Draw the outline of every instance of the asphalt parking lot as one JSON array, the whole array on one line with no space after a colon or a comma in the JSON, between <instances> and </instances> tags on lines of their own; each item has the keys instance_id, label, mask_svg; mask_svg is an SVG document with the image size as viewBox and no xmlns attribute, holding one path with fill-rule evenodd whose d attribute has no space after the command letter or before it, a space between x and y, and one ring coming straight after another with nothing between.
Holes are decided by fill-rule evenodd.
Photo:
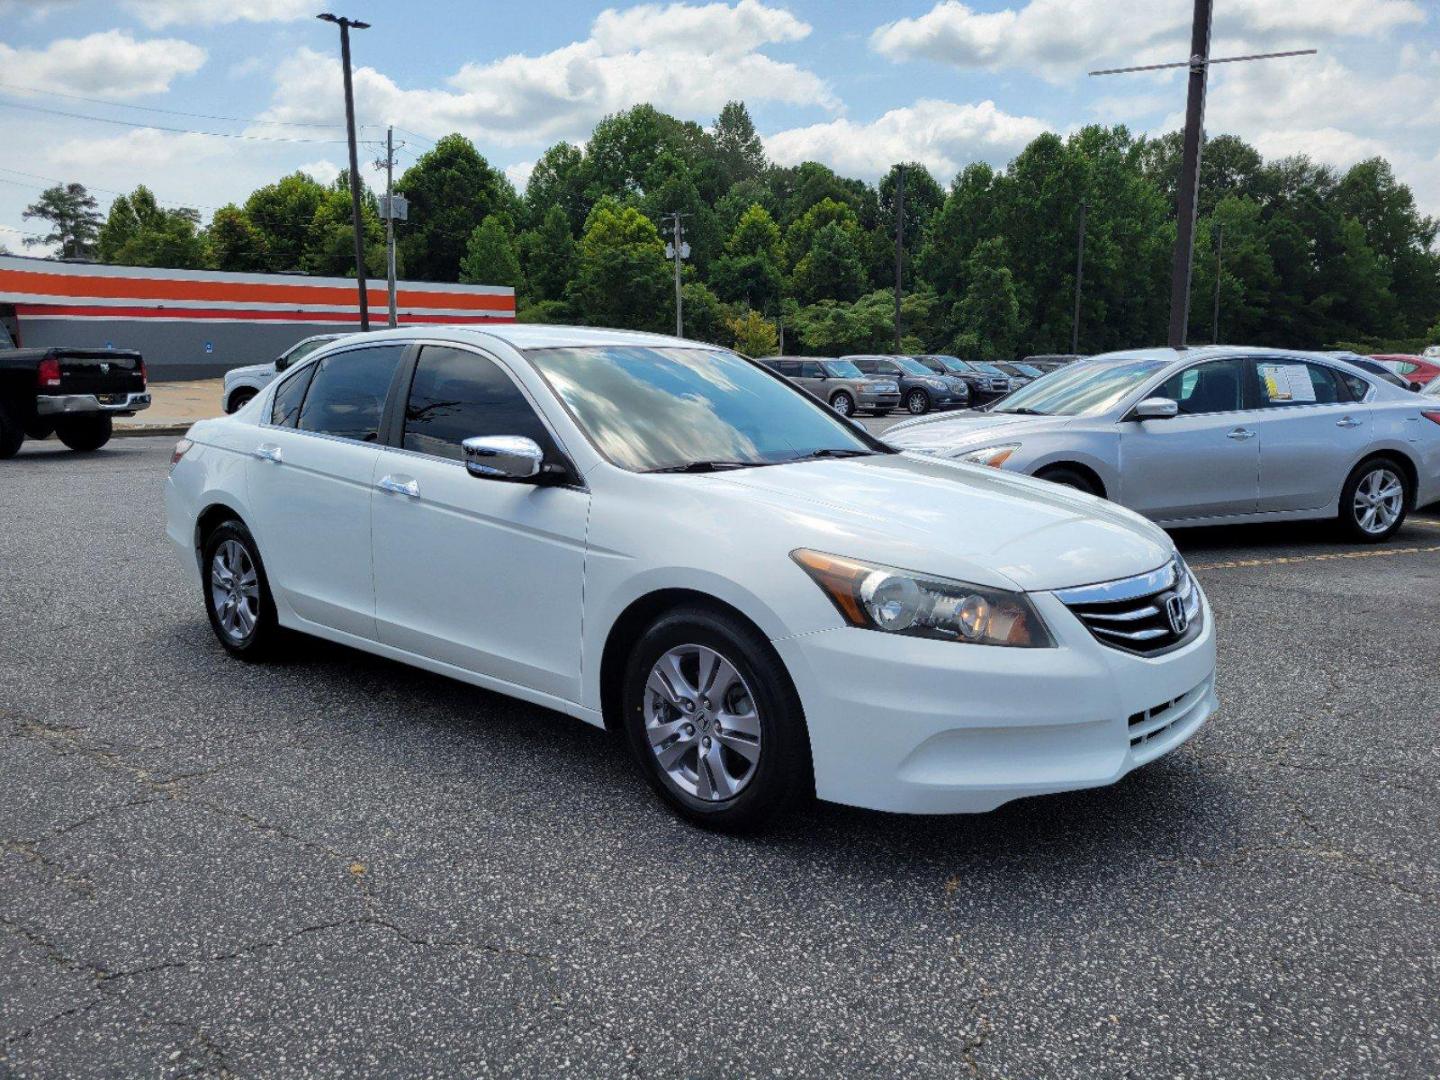
<instances>
[{"instance_id":1,"label":"asphalt parking lot","mask_svg":"<svg viewBox=\"0 0 1440 1080\"><path fill-rule=\"evenodd\" d=\"M1357 550L1314 525L1177 534L1216 608L1223 710L1191 743L1106 790L1025 800L977 818L903 818L816 804L759 839L703 834L667 816L605 734L551 713L355 652L316 643L276 666L244 666L222 652L163 535L162 484L173 438L129 438L85 459L35 443L0 467L0 1069L12 1075L836 1075L1421 1077L1440 1072L1440 507L1417 517L1384 546Z\"/></svg>"}]
</instances>

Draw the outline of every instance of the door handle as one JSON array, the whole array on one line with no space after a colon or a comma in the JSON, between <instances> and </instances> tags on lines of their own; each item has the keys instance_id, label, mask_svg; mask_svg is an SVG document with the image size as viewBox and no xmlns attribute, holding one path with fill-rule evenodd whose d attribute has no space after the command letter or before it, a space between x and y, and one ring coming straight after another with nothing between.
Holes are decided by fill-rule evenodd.
<instances>
[{"instance_id":1,"label":"door handle","mask_svg":"<svg viewBox=\"0 0 1440 1080\"><path fill-rule=\"evenodd\" d=\"M277 464L282 462L282 455L280 446L272 444L261 444L252 451L252 456L260 460L272 462Z\"/></svg>"},{"instance_id":2,"label":"door handle","mask_svg":"<svg viewBox=\"0 0 1440 1080\"><path fill-rule=\"evenodd\" d=\"M385 491L403 495L413 498L418 498L420 494L420 489L417 481L413 479L403 481L392 475L387 475L378 482L377 487Z\"/></svg>"},{"instance_id":3,"label":"door handle","mask_svg":"<svg viewBox=\"0 0 1440 1080\"><path fill-rule=\"evenodd\" d=\"M1247 440L1255 436L1256 432L1252 430L1241 428L1237 428L1227 433L1226 437L1233 440L1240 441Z\"/></svg>"},{"instance_id":4,"label":"door handle","mask_svg":"<svg viewBox=\"0 0 1440 1080\"><path fill-rule=\"evenodd\" d=\"M1355 428L1362 425L1362 421L1356 420L1349 416L1346 416L1336 422L1337 426L1343 428Z\"/></svg>"}]
</instances>

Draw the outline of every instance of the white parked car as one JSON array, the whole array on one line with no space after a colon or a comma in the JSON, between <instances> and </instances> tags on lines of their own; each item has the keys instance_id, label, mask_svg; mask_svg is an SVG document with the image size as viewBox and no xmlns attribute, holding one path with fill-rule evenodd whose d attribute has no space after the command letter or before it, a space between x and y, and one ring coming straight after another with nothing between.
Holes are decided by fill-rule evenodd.
<instances>
[{"instance_id":1,"label":"white parked car","mask_svg":"<svg viewBox=\"0 0 1440 1080\"><path fill-rule=\"evenodd\" d=\"M199 422L177 446L166 492L169 534L194 578L220 643L242 659L283 649L283 630L302 631L539 704L624 734L656 792L682 815L714 827L751 828L801 794L881 810L936 813L987 810L1020 796L1108 784L1189 739L1216 707L1214 623L1203 595L1166 533L1106 501L1023 477L893 451L778 375L729 351L668 337L579 328L515 325L478 329L398 329L330 344L284 374L237 414Z\"/></svg>"},{"instance_id":2,"label":"white parked car","mask_svg":"<svg viewBox=\"0 0 1440 1080\"><path fill-rule=\"evenodd\" d=\"M1237 347L1209 347L1180 351L1161 349L1109 354L1052 373L981 412L903 422L885 432L885 441L898 448L1033 475L1111 499L1167 527L1305 519L1338 519L1354 538L1368 543L1386 539L1399 528L1409 510L1440 499L1440 413L1426 409L1423 398L1330 355Z\"/></svg>"},{"instance_id":3,"label":"white parked car","mask_svg":"<svg viewBox=\"0 0 1440 1080\"><path fill-rule=\"evenodd\" d=\"M341 334L323 334L306 338L292 346L273 361L234 368L224 373L222 399L223 408L226 413L233 413L246 404L279 374L322 346L347 335Z\"/></svg>"}]
</instances>

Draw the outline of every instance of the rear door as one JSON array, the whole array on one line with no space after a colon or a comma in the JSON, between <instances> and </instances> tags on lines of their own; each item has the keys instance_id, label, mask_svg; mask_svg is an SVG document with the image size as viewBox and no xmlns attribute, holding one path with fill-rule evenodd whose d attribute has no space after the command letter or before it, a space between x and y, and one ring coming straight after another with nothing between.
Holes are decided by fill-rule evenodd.
<instances>
[{"instance_id":1,"label":"rear door","mask_svg":"<svg viewBox=\"0 0 1440 1080\"><path fill-rule=\"evenodd\" d=\"M565 453L527 395L495 358L470 348L425 344L414 360L395 446L381 450L373 498L375 607L380 641L403 650L571 701L579 698L582 587L589 494L576 481L571 485L541 486L476 478L464 466L461 442L474 436L516 435L532 438L545 449L548 461L566 462Z\"/></svg>"},{"instance_id":2,"label":"rear door","mask_svg":"<svg viewBox=\"0 0 1440 1080\"><path fill-rule=\"evenodd\" d=\"M799 370L797 380L800 385L814 396L822 400L826 397L827 383L826 374L820 362L816 360L801 359L798 364Z\"/></svg>"},{"instance_id":3,"label":"rear door","mask_svg":"<svg viewBox=\"0 0 1440 1080\"><path fill-rule=\"evenodd\" d=\"M1260 434L1260 484L1258 509L1264 512L1318 509L1337 499L1351 467L1373 436L1370 410L1354 401L1349 383L1329 366L1288 357L1257 357L1253 362L1261 404L1257 417Z\"/></svg>"},{"instance_id":4,"label":"rear door","mask_svg":"<svg viewBox=\"0 0 1440 1080\"><path fill-rule=\"evenodd\" d=\"M1121 487L1118 502L1156 520L1167 521L1254 513L1258 498L1261 439L1250 380L1249 360L1240 356L1202 362L1173 375L1149 395L1176 400L1181 413L1171 419L1123 420L1119 423Z\"/></svg>"},{"instance_id":5,"label":"rear door","mask_svg":"<svg viewBox=\"0 0 1440 1080\"><path fill-rule=\"evenodd\" d=\"M374 602L371 566L371 487L379 452L378 439L383 408L406 347L402 342L337 351L288 375L277 385L268 422L252 429L255 441L247 477L247 493L253 516L252 524L273 590L303 620L368 639L375 639Z\"/></svg>"}]
</instances>

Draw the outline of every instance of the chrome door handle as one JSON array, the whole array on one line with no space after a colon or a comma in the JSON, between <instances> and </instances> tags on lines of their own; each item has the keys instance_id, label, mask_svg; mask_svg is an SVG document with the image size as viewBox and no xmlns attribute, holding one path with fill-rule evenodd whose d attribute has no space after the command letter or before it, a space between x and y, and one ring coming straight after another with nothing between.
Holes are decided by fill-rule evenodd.
<instances>
[{"instance_id":1,"label":"chrome door handle","mask_svg":"<svg viewBox=\"0 0 1440 1080\"><path fill-rule=\"evenodd\" d=\"M269 461L275 463L281 463L282 459L282 455L280 447L272 444L261 444L252 451L252 456L260 460Z\"/></svg>"},{"instance_id":2,"label":"chrome door handle","mask_svg":"<svg viewBox=\"0 0 1440 1080\"><path fill-rule=\"evenodd\" d=\"M1337 426L1343 428L1355 428L1361 426L1362 422L1354 419L1350 416L1346 416L1336 422Z\"/></svg>"},{"instance_id":3,"label":"chrome door handle","mask_svg":"<svg viewBox=\"0 0 1440 1080\"><path fill-rule=\"evenodd\" d=\"M1226 434L1227 438L1238 441L1248 440L1256 435L1256 431L1242 428L1237 428Z\"/></svg>"},{"instance_id":4,"label":"chrome door handle","mask_svg":"<svg viewBox=\"0 0 1440 1080\"><path fill-rule=\"evenodd\" d=\"M385 476L378 482L377 487L385 491L403 495L413 498L418 498L420 494L420 489L417 481L413 479L402 481L393 476Z\"/></svg>"}]
</instances>

